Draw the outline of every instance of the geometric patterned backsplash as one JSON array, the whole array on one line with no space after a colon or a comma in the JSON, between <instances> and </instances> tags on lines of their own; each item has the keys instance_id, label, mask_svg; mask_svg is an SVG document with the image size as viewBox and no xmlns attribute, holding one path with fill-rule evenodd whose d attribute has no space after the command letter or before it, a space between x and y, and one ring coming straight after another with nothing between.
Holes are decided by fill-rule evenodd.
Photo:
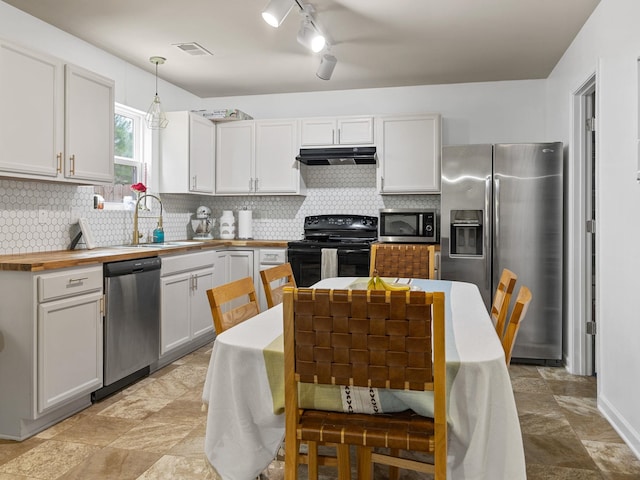
<instances>
[{"instance_id":1,"label":"geometric patterned backsplash","mask_svg":"<svg viewBox=\"0 0 640 480\"><path fill-rule=\"evenodd\" d=\"M376 169L374 165L307 167L304 177L307 187L307 196L204 196L185 194L161 194L165 240L182 240L192 237L191 221L198 206L203 205L210 207L217 224L213 230L214 237L218 237L217 220L225 209L236 211L245 208L253 211L252 235L257 240L292 240L302 238L304 216L319 214L357 214L377 216L380 208L408 208L423 207L440 209L440 195L380 195L376 193ZM66 184L6 179L0 179L0 254L16 254L68 249L72 237L78 232L77 220L80 216L86 219L98 246L120 245L132 242L133 211L97 210L93 208L93 187L80 187ZM155 200L149 199L149 211L139 213L140 232L146 235L155 228L160 209ZM85 248L81 242L77 248Z\"/></svg>"}]
</instances>

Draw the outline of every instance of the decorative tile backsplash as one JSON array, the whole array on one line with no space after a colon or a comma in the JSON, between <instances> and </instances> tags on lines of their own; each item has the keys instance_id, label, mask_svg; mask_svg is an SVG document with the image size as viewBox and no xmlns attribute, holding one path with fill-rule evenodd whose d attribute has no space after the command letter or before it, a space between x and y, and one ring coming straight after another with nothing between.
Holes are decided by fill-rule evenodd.
<instances>
[{"instance_id":1,"label":"decorative tile backsplash","mask_svg":"<svg viewBox=\"0 0 640 480\"><path fill-rule=\"evenodd\" d=\"M217 237L219 232L217 222L223 210L237 211L245 207L253 211L253 238L267 240L290 240L302 238L304 216L319 214L359 214L377 216L380 208L427 207L440 209L440 195L380 195L376 193L376 168L372 165L349 166L322 166L308 167L304 175L307 187L307 196L237 196L231 197L167 194L160 195L163 205L163 223L166 241L192 238L191 221L198 206L203 205L210 207L216 223L212 233ZM132 242L133 211L93 210L93 187L81 187L64 184L2 179L0 183L0 254L14 254L67 249L73 237L78 232L77 217L86 218L98 246L120 245ZM144 236L142 241L147 241L147 235L155 228L160 209L156 201L151 198L148 203L149 211L141 211L139 215L139 229ZM77 248L85 248L81 242Z\"/></svg>"}]
</instances>

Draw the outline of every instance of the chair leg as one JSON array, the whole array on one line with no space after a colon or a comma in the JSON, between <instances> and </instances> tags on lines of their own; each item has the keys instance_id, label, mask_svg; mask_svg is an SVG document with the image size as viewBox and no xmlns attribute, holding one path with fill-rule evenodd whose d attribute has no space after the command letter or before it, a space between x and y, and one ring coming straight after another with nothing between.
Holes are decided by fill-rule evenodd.
<instances>
[{"instance_id":1,"label":"chair leg","mask_svg":"<svg viewBox=\"0 0 640 480\"><path fill-rule=\"evenodd\" d=\"M313 441L308 441L307 444L308 454L307 452L308 464L308 480L318 480L318 446L317 442Z\"/></svg>"},{"instance_id":2,"label":"chair leg","mask_svg":"<svg viewBox=\"0 0 640 480\"><path fill-rule=\"evenodd\" d=\"M343 444L339 444L335 446L337 451L336 451L338 466L338 480L350 480L351 476L350 455L349 445Z\"/></svg>"},{"instance_id":3,"label":"chair leg","mask_svg":"<svg viewBox=\"0 0 640 480\"><path fill-rule=\"evenodd\" d=\"M399 476L399 471L398 467L390 466L389 467L389 480L398 480ZM400 455L400 450L398 449L390 449L390 455L395 458L398 458Z\"/></svg>"},{"instance_id":4,"label":"chair leg","mask_svg":"<svg viewBox=\"0 0 640 480\"><path fill-rule=\"evenodd\" d=\"M358 480L372 480L372 449L369 447L363 447L357 447L357 462Z\"/></svg>"},{"instance_id":5,"label":"chair leg","mask_svg":"<svg viewBox=\"0 0 640 480\"><path fill-rule=\"evenodd\" d=\"M298 467L299 451L300 443L294 436L291 438L287 438L285 442L285 451L284 480L297 480L298 476Z\"/></svg>"}]
</instances>

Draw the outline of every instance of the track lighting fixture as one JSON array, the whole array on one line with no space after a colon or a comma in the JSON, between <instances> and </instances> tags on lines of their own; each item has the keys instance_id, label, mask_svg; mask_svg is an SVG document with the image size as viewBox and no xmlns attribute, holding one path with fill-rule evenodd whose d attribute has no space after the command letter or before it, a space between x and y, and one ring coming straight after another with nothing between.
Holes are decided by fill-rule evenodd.
<instances>
[{"instance_id":1,"label":"track lighting fixture","mask_svg":"<svg viewBox=\"0 0 640 480\"><path fill-rule=\"evenodd\" d=\"M320 79L325 80L330 80L334 69L336 65L337 61L336 57L329 53L324 53L326 54L322 55L321 61L316 74Z\"/></svg>"},{"instance_id":2,"label":"track lighting fixture","mask_svg":"<svg viewBox=\"0 0 640 480\"><path fill-rule=\"evenodd\" d=\"M294 5L294 0L271 0L262 12L262 16L266 23L277 29L287 16Z\"/></svg>"},{"instance_id":3,"label":"track lighting fixture","mask_svg":"<svg viewBox=\"0 0 640 480\"><path fill-rule=\"evenodd\" d=\"M315 18L315 8L310 4L301 4L302 0L271 0L262 12L263 19L270 25L277 28L284 20L295 4L299 9L303 17L297 36L297 41L302 45L310 49L315 53L325 52L321 59L316 75L323 80L330 80L337 61L336 57L328 52L329 45L326 37Z\"/></svg>"},{"instance_id":4,"label":"track lighting fixture","mask_svg":"<svg viewBox=\"0 0 640 480\"><path fill-rule=\"evenodd\" d=\"M158 87L157 89L158 81L158 64L165 64L166 58L157 56L154 56L149 59L151 63L155 63L155 82L156 88L154 97L145 117L145 121L149 129L160 129L164 128L169 124L165 113L162 108L158 94Z\"/></svg>"}]
</instances>

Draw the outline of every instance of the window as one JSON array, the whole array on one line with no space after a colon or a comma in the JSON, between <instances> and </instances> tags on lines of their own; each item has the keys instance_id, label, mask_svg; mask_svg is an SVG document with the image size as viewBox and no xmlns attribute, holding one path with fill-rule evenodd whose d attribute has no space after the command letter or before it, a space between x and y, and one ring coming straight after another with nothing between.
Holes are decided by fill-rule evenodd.
<instances>
[{"instance_id":1,"label":"window","mask_svg":"<svg viewBox=\"0 0 640 480\"><path fill-rule=\"evenodd\" d=\"M149 179L150 135L144 127L144 112L139 111L116 103L114 121L114 185L94 187L94 192L104 198L106 208L116 209L125 205L127 197L133 197L133 193L130 188L132 184L141 182L148 186Z\"/></svg>"}]
</instances>

